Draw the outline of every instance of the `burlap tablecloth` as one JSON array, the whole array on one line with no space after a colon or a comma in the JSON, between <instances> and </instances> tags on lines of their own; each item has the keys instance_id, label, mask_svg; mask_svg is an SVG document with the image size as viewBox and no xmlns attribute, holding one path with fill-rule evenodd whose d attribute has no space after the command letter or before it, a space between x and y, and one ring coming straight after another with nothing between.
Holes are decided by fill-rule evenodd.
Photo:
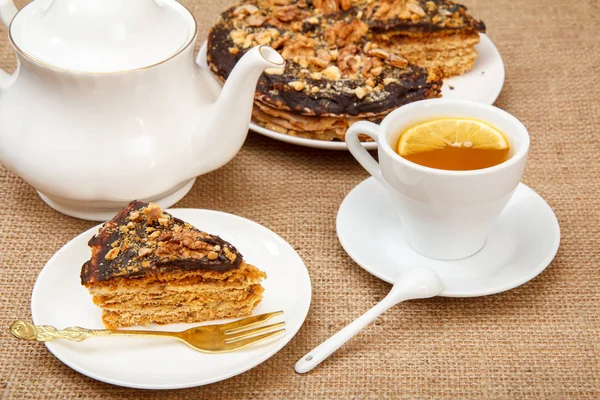
<instances>
[{"instance_id":1,"label":"burlap tablecloth","mask_svg":"<svg viewBox=\"0 0 600 400\"><path fill-rule=\"evenodd\" d=\"M0 166L0 394L3 399L45 398L148 399L210 398L239 399L255 397L274 398L498 398L592 399L600 397L600 258L599 254L600 99L600 7L598 1L522 0L465 0L473 13L487 23L489 35L500 50L506 66L506 82L497 105L518 117L529 129L533 143L524 181L547 200L560 220L562 239L557 258L541 276L517 289L494 296L466 299L439 298L407 302L389 311L310 374L298 375L292 369L297 359L383 298L391 286L366 273L347 256L337 240L334 221L338 207L347 192L368 175L348 153L299 148L251 133L239 155L225 167L198 179L193 189L177 206L223 210L254 220L277 232L296 248L308 267L313 285L312 307L303 327L289 345L260 366L229 380L203 387L170 391L142 391L108 385L78 374L53 357L42 344L17 341L6 330L13 319L30 319L30 296L36 278L44 263L65 243L94 224L64 216L47 207L26 183ZM189 1L185 1L200 23L200 38L204 38L213 20L230 1ZM6 69L14 69L14 58L2 30L0 65Z\"/></svg>"}]
</instances>

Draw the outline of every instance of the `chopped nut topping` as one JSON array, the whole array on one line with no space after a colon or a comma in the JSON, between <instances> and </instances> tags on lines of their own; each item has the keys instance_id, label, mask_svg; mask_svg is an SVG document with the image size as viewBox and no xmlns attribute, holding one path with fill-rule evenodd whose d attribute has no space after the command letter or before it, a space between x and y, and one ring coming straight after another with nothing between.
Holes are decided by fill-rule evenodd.
<instances>
[{"instance_id":1,"label":"chopped nut topping","mask_svg":"<svg viewBox=\"0 0 600 400\"><path fill-rule=\"evenodd\" d=\"M137 221L139 219L140 215L139 211L131 211L129 214L128 218L132 221Z\"/></svg>"},{"instance_id":2,"label":"chopped nut topping","mask_svg":"<svg viewBox=\"0 0 600 400\"><path fill-rule=\"evenodd\" d=\"M320 88L316 86L313 86L310 91L315 94L320 92Z\"/></svg>"},{"instance_id":3,"label":"chopped nut topping","mask_svg":"<svg viewBox=\"0 0 600 400\"><path fill-rule=\"evenodd\" d=\"M289 85L297 91L301 91L303 90L305 86L305 82L299 81L294 81L289 83Z\"/></svg>"},{"instance_id":4,"label":"chopped nut topping","mask_svg":"<svg viewBox=\"0 0 600 400\"><path fill-rule=\"evenodd\" d=\"M280 21L284 22L288 22L293 20L295 18L300 14L300 10L296 7L289 5L290 6L285 6L276 10L274 13L274 17Z\"/></svg>"},{"instance_id":5,"label":"chopped nut topping","mask_svg":"<svg viewBox=\"0 0 600 400\"><path fill-rule=\"evenodd\" d=\"M247 34L244 30L235 30L229 33L232 40L235 45L239 45L243 44L246 38Z\"/></svg>"},{"instance_id":6,"label":"chopped nut topping","mask_svg":"<svg viewBox=\"0 0 600 400\"><path fill-rule=\"evenodd\" d=\"M116 248L112 248L109 252L107 252L105 256L105 260L110 261L114 260L118 255L120 252L120 248L118 247L114 247Z\"/></svg>"},{"instance_id":7,"label":"chopped nut topping","mask_svg":"<svg viewBox=\"0 0 600 400\"><path fill-rule=\"evenodd\" d=\"M245 37L242 47L245 49L250 48L248 47L252 46L255 36L255 34L250 34Z\"/></svg>"},{"instance_id":8,"label":"chopped nut topping","mask_svg":"<svg viewBox=\"0 0 600 400\"><path fill-rule=\"evenodd\" d=\"M298 34L293 41L286 42L282 51L281 54L284 59L290 59L294 60L295 57L300 56L315 56L315 40L304 35Z\"/></svg>"},{"instance_id":9,"label":"chopped nut topping","mask_svg":"<svg viewBox=\"0 0 600 400\"><path fill-rule=\"evenodd\" d=\"M437 5L432 1L427 1L425 4L427 8L427 10L431 13L435 12L437 9Z\"/></svg>"},{"instance_id":10,"label":"chopped nut topping","mask_svg":"<svg viewBox=\"0 0 600 400\"><path fill-rule=\"evenodd\" d=\"M173 234L170 232L165 232L161 234L157 239L158 242L163 242L169 240L173 237Z\"/></svg>"},{"instance_id":11,"label":"chopped nut topping","mask_svg":"<svg viewBox=\"0 0 600 400\"><path fill-rule=\"evenodd\" d=\"M398 55L392 53L387 59L386 62L391 65L395 67L401 68L405 68L408 64L408 60Z\"/></svg>"},{"instance_id":12,"label":"chopped nut topping","mask_svg":"<svg viewBox=\"0 0 600 400\"><path fill-rule=\"evenodd\" d=\"M208 259L210 260L214 260L218 258L218 253L214 251L210 251L207 256Z\"/></svg>"},{"instance_id":13,"label":"chopped nut topping","mask_svg":"<svg viewBox=\"0 0 600 400\"><path fill-rule=\"evenodd\" d=\"M315 72L311 73L310 77L315 80L321 80L322 78L322 74L319 72Z\"/></svg>"},{"instance_id":14,"label":"chopped nut topping","mask_svg":"<svg viewBox=\"0 0 600 400\"><path fill-rule=\"evenodd\" d=\"M321 68L324 68L328 66L329 64L329 62L317 57L309 56L308 59L309 62Z\"/></svg>"},{"instance_id":15,"label":"chopped nut topping","mask_svg":"<svg viewBox=\"0 0 600 400\"><path fill-rule=\"evenodd\" d=\"M153 203L149 203L149 205L144 208L143 211L146 216L148 220L148 224L151 224L157 221L164 216L161 208L157 205Z\"/></svg>"},{"instance_id":16,"label":"chopped nut topping","mask_svg":"<svg viewBox=\"0 0 600 400\"><path fill-rule=\"evenodd\" d=\"M141 247L138 252L138 256L141 257L143 257L152 253L152 250L149 248L145 247Z\"/></svg>"},{"instance_id":17,"label":"chopped nut topping","mask_svg":"<svg viewBox=\"0 0 600 400\"><path fill-rule=\"evenodd\" d=\"M387 51L380 49L372 49L366 53L370 56L379 58L384 60L388 58L389 57L389 53Z\"/></svg>"},{"instance_id":18,"label":"chopped nut topping","mask_svg":"<svg viewBox=\"0 0 600 400\"><path fill-rule=\"evenodd\" d=\"M248 25L254 27L262 26L266 21L267 17L260 14L253 14L248 17L246 21L247 21Z\"/></svg>"},{"instance_id":19,"label":"chopped nut topping","mask_svg":"<svg viewBox=\"0 0 600 400\"><path fill-rule=\"evenodd\" d=\"M383 69L383 67L379 66L371 69L371 74L377 77L378 76L382 73Z\"/></svg>"},{"instance_id":20,"label":"chopped nut topping","mask_svg":"<svg viewBox=\"0 0 600 400\"><path fill-rule=\"evenodd\" d=\"M355 95L360 99L364 98L368 93L367 92L363 87L359 87L354 90Z\"/></svg>"},{"instance_id":21,"label":"chopped nut topping","mask_svg":"<svg viewBox=\"0 0 600 400\"><path fill-rule=\"evenodd\" d=\"M318 9L322 10L325 14L333 13L338 11L338 1L340 0L313 0L313 6Z\"/></svg>"},{"instance_id":22,"label":"chopped nut topping","mask_svg":"<svg viewBox=\"0 0 600 400\"><path fill-rule=\"evenodd\" d=\"M358 20L353 20L350 24L343 21L338 21L324 33L324 40L331 45L336 45L339 47L343 47L348 44L356 42L368 32L368 26L365 22Z\"/></svg>"},{"instance_id":23,"label":"chopped nut topping","mask_svg":"<svg viewBox=\"0 0 600 400\"><path fill-rule=\"evenodd\" d=\"M319 24L319 18L315 16L309 18L308 17L307 22L314 25Z\"/></svg>"},{"instance_id":24,"label":"chopped nut topping","mask_svg":"<svg viewBox=\"0 0 600 400\"><path fill-rule=\"evenodd\" d=\"M384 78L384 82L383 80L384 85L387 85L391 83L398 82L398 79L392 78L387 77L389 78Z\"/></svg>"},{"instance_id":25,"label":"chopped nut topping","mask_svg":"<svg viewBox=\"0 0 600 400\"><path fill-rule=\"evenodd\" d=\"M230 54L234 54L234 55L239 53L239 48L235 47L232 47L228 49L228 50Z\"/></svg>"},{"instance_id":26,"label":"chopped nut topping","mask_svg":"<svg viewBox=\"0 0 600 400\"><path fill-rule=\"evenodd\" d=\"M249 4L245 4L238 7L233 11L233 15L236 16L251 14L257 13L258 9L256 6Z\"/></svg>"},{"instance_id":27,"label":"chopped nut topping","mask_svg":"<svg viewBox=\"0 0 600 400\"><path fill-rule=\"evenodd\" d=\"M167 226L170 220L171 219L167 216L164 215L159 218L158 217L158 221L161 226Z\"/></svg>"},{"instance_id":28,"label":"chopped nut topping","mask_svg":"<svg viewBox=\"0 0 600 400\"><path fill-rule=\"evenodd\" d=\"M284 71L284 69L282 68L267 68L266 70L265 68L265 73L271 75L282 75Z\"/></svg>"},{"instance_id":29,"label":"chopped nut topping","mask_svg":"<svg viewBox=\"0 0 600 400\"><path fill-rule=\"evenodd\" d=\"M278 30L271 28L261 32L255 36L256 41L260 44L264 44L262 45L268 44L273 40L279 38L280 34Z\"/></svg>"},{"instance_id":30,"label":"chopped nut topping","mask_svg":"<svg viewBox=\"0 0 600 400\"><path fill-rule=\"evenodd\" d=\"M150 240L151 239L155 239L161 235L161 231L155 231L149 235Z\"/></svg>"},{"instance_id":31,"label":"chopped nut topping","mask_svg":"<svg viewBox=\"0 0 600 400\"><path fill-rule=\"evenodd\" d=\"M331 80L337 80L341 78L341 73L340 69L336 66L330 66L328 67L322 71L322 74L326 79Z\"/></svg>"},{"instance_id":32,"label":"chopped nut topping","mask_svg":"<svg viewBox=\"0 0 600 400\"><path fill-rule=\"evenodd\" d=\"M351 0L340 0L340 6L343 11L349 10L352 5L351 2Z\"/></svg>"},{"instance_id":33,"label":"chopped nut topping","mask_svg":"<svg viewBox=\"0 0 600 400\"><path fill-rule=\"evenodd\" d=\"M407 9L412 13L420 16L421 17L425 16L426 14L425 12L420 5L413 3L408 3L407 5Z\"/></svg>"},{"instance_id":34,"label":"chopped nut topping","mask_svg":"<svg viewBox=\"0 0 600 400\"><path fill-rule=\"evenodd\" d=\"M129 222L126 227L130 229L136 228L135 227L135 223L133 222Z\"/></svg>"}]
</instances>

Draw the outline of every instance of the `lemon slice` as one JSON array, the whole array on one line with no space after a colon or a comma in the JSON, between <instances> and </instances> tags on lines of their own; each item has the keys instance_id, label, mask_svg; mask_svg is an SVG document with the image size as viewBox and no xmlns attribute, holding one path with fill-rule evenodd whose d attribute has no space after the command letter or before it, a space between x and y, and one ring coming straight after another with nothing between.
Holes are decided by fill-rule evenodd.
<instances>
[{"instance_id":1,"label":"lemon slice","mask_svg":"<svg viewBox=\"0 0 600 400\"><path fill-rule=\"evenodd\" d=\"M457 118L446 118L429 121L412 127L405 131L400 137L397 147L397 151L399 155L403 156L443 149L447 147L480 149L495 150L504 150L509 148L509 144L504 134L494 127L484 122L475 119Z\"/></svg>"}]
</instances>

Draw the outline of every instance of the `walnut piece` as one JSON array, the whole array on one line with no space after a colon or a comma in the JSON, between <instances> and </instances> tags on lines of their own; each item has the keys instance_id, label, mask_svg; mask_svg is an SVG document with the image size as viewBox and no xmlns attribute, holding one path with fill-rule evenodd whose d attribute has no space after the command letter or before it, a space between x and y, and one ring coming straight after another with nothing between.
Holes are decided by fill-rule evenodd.
<instances>
[{"instance_id":1,"label":"walnut piece","mask_svg":"<svg viewBox=\"0 0 600 400\"><path fill-rule=\"evenodd\" d=\"M407 9L412 13L417 15L421 17L425 16L426 14L425 12L420 5L413 3L408 3L407 5Z\"/></svg>"},{"instance_id":2,"label":"walnut piece","mask_svg":"<svg viewBox=\"0 0 600 400\"><path fill-rule=\"evenodd\" d=\"M431 13L435 12L437 8L437 5L432 1L427 1L425 4L427 8L427 10Z\"/></svg>"},{"instance_id":3,"label":"walnut piece","mask_svg":"<svg viewBox=\"0 0 600 400\"><path fill-rule=\"evenodd\" d=\"M350 24L343 21L339 21L333 24L324 34L324 40L330 45L334 45L339 47L343 47L351 43L358 43L362 37L365 36L369 29L368 25L364 22L359 20L353 20Z\"/></svg>"},{"instance_id":4,"label":"walnut piece","mask_svg":"<svg viewBox=\"0 0 600 400\"><path fill-rule=\"evenodd\" d=\"M293 41L289 41L285 43L283 50L281 51L281 55L283 58L288 60L291 59L300 64L302 64L299 58L297 62L293 59L298 56L302 56L306 57L315 55L315 40L304 35L300 34L295 37ZM307 60L305 60L306 65L302 66L305 67L308 65Z\"/></svg>"},{"instance_id":5,"label":"walnut piece","mask_svg":"<svg viewBox=\"0 0 600 400\"><path fill-rule=\"evenodd\" d=\"M149 248L145 247L141 247L138 251L138 257L144 257L152 253L152 250Z\"/></svg>"},{"instance_id":6,"label":"walnut piece","mask_svg":"<svg viewBox=\"0 0 600 400\"><path fill-rule=\"evenodd\" d=\"M146 216L148 220L148 224L151 224L158 221L160 219L158 218L163 218L163 213L161 208L157 205L153 203L149 203L143 210L143 211Z\"/></svg>"},{"instance_id":7,"label":"walnut piece","mask_svg":"<svg viewBox=\"0 0 600 400\"><path fill-rule=\"evenodd\" d=\"M282 75L285 69L281 68L273 67L275 68L269 68L265 69L265 73L271 75Z\"/></svg>"},{"instance_id":8,"label":"walnut piece","mask_svg":"<svg viewBox=\"0 0 600 400\"><path fill-rule=\"evenodd\" d=\"M273 40L276 40L280 35L279 31L275 29L271 28L269 28L257 34L255 38L258 43L263 45L268 44Z\"/></svg>"},{"instance_id":9,"label":"walnut piece","mask_svg":"<svg viewBox=\"0 0 600 400\"><path fill-rule=\"evenodd\" d=\"M260 14L252 14L246 20L249 26L256 27L261 26L264 24L267 19L267 17Z\"/></svg>"},{"instance_id":10,"label":"walnut piece","mask_svg":"<svg viewBox=\"0 0 600 400\"><path fill-rule=\"evenodd\" d=\"M255 5L249 4L243 4L245 5L238 6L233 12L233 16L238 16L250 14L255 14L258 10L258 9Z\"/></svg>"},{"instance_id":11,"label":"walnut piece","mask_svg":"<svg viewBox=\"0 0 600 400\"><path fill-rule=\"evenodd\" d=\"M305 82L299 81L291 81L293 82L289 82L289 86L293 88L297 91L301 91L303 90L305 86Z\"/></svg>"},{"instance_id":12,"label":"walnut piece","mask_svg":"<svg viewBox=\"0 0 600 400\"><path fill-rule=\"evenodd\" d=\"M392 53L391 53L387 59L386 62L391 65L398 68L403 68L407 67L408 63L408 60L396 54Z\"/></svg>"},{"instance_id":13,"label":"walnut piece","mask_svg":"<svg viewBox=\"0 0 600 400\"><path fill-rule=\"evenodd\" d=\"M208 259L210 260L214 260L218 258L218 253L217 253L214 251L209 251L208 255L207 256Z\"/></svg>"},{"instance_id":14,"label":"walnut piece","mask_svg":"<svg viewBox=\"0 0 600 400\"><path fill-rule=\"evenodd\" d=\"M355 95L360 99L364 98L368 93L367 92L364 87L357 87L354 91Z\"/></svg>"},{"instance_id":15,"label":"walnut piece","mask_svg":"<svg viewBox=\"0 0 600 400\"><path fill-rule=\"evenodd\" d=\"M337 80L341 78L341 73L340 69L336 66L333 66L333 65L328 67L321 72L324 77L329 80Z\"/></svg>"},{"instance_id":16,"label":"walnut piece","mask_svg":"<svg viewBox=\"0 0 600 400\"><path fill-rule=\"evenodd\" d=\"M296 7L292 5L288 5L280 8L273 13L273 16L280 21L285 22L289 22L296 18L300 13L300 10Z\"/></svg>"},{"instance_id":17,"label":"walnut piece","mask_svg":"<svg viewBox=\"0 0 600 400\"><path fill-rule=\"evenodd\" d=\"M243 44L246 38L247 34L244 30L235 30L229 33L232 40L235 45L239 45Z\"/></svg>"},{"instance_id":18,"label":"walnut piece","mask_svg":"<svg viewBox=\"0 0 600 400\"><path fill-rule=\"evenodd\" d=\"M338 1L334 0L313 0L313 6L318 9L322 10L325 14L333 13L338 11Z\"/></svg>"},{"instance_id":19,"label":"walnut piece","mask_svg":"<svg viewBox=\"0 0 600 400\"><path fill-rule=\"evenodd\" d=\"M116 248L112 248L109 252L107 252L105 256L105 260L110 261L114 260L118 255L119 254L121 249L118 247L114 247Z\"/></svg>"}]
</instances>

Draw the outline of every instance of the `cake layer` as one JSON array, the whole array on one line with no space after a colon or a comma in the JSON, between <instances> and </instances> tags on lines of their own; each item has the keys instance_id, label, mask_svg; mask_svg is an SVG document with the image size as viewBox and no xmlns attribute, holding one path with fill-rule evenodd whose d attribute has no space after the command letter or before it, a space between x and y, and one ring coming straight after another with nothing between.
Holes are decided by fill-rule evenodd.
<instances>
[{"instance_id":1,"label":"cake layer","mask_svg":"<svg viewBox=\"0 0 600 400\"><path fill-rule=\"evenodd\" d=\"M150 308L139 310L124 310L114 311L104 310L102 315L103 323L109 328L114 328L141 325L147 325L153 323L159 324L178 323L194 323L218 319L227 318L245 317L251 315L252 311L261 300L252 298L251 301L243 302L217 302L200 306L189 307L185 306L179 307L162 307Z\"/></svg>"},{"instance_id":2,"label":"cake layer","mask_svg":"<svg viewBox=\"0 0 600 400\"><path fill-rule=\"evenodd\" d=\"M142 289L146 292L159 292L167 289L172 290L176 287L193 286L198 289L213 288L246 288L251 285L259 283L262 279L266 278L266 274L250 264L243 262L238 268L222 272L201 270L191 271L182 271L158 272L148 274L142 277L132 278L125 277L115 278L108 281L103 281L97 282L93 285L88 285L88 289L92 295L97 296L109 295L116 292L123 293L136 293Z\"/></svg>"},{"instance_id":3,"label":"cake layer","mask_svg":"<svg viewBox=\"0 0 600 400\"><path fill-rule=\"evenodd\" d=\"M130 293L124 294L117 294L109 296L94 296L93 300L95 304L103 308L108 309L112 307L129 308L153 306L158 305L173 305L177 306L200 302L207 303L217 301L244 301L253 296L261 296L264 290L261 285L256 284L246 289L233 289L217 291L211 290L206 290L194 291L192 287L185 291L178 292L170 291L165 291L161 293L146 293L142 292L134 294Z\"/></svg>"},{"instance_id":4,"label":"cake layer","mask_svg":"<svg viewBox=\"0 0 600 400\"><path fill-rule=\"evenodd\" d=\"M478 54L474 47L481 40L477 32L450 35L442 34L434 34L419 38L408 37L403 35L394 36L388 40L384 40L377 42L380 47L387 50L393 50L399 52L410 62L427 68L439 75L443 77L448 77L462 74L470 70ZM387 38L392 35L386 35Z\"/></svg>"}]
</instances>

